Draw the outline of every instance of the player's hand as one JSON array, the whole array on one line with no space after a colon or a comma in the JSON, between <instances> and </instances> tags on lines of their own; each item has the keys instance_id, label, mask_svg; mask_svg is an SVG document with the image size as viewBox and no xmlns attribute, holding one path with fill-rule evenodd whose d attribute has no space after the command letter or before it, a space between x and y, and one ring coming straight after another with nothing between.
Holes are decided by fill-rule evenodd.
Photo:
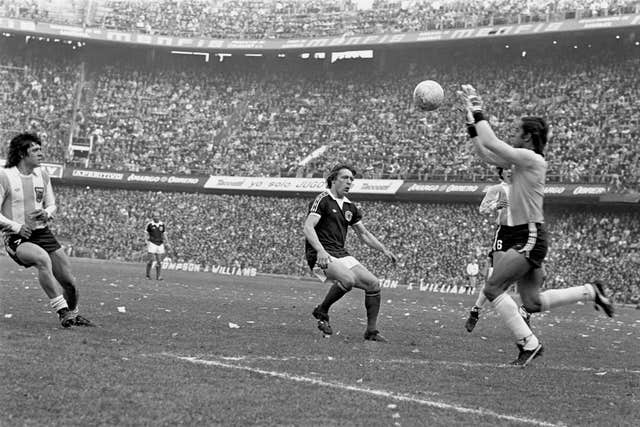
<instances>
[{"instance_id":1,"label":"player's hand","mask_svg":"<svg viewBox=\"0 0 640 427\"><path fill-rule=\"evenodd\" d=\"M30 238L31 235L33 230L29 225L23 224L20 229L18 233L20 236L26 239Z\"/></svg>"},{"instance_id":2,"label":"player's hand","mask_svg":"<svg viewBox=\"0 0 640 427\"><path fill-rule=\"evenodd\" d=\"M384 254L391 262L395 264L398 260L398 257L393 253L387 249L385 249Z\"/></svg>"},{"instance_id":3,"label":"player's hand","mask_svg":"<svg viewBox=\"0 0 640 427\"><path fill-rule=\"evenodd\" d=\"M49 215L47 211L43 209L39 209L32 212L28 215L29 219L36 221L44 221L44 222L48 221L49 217Z\"/></svg>"},{"instance_id":4,"label":"player's hand","mask_svg":"<svg viewBox=\"0 0 640 427\"><path fill-rule=\"evenodd\" d=\"M499 200L496 204L496 210L503 209L503 208L507 208L509 205L509 201L507 200Z\"/></svg>"},{"instance_id":5,"label":"player's hand","mask_svg":"<svg viewBox=\"0 0 640 427\"><path fill-rule=\"evenodd\" d=\"M483 102L481 98L477 93L475 89L472 85L464 84L461 86L462 90L456 92L462 100L465 108L471 113L478 112L483 110Z\"/></svg>"},{"instance_id":6,"label":"player's hand","mask_svg":"<svg viewBox=\"0 0 640 427\"><path fill-rule=\"evenodd\" d=\"M331 261L331 256L325 251L323 251L318 253L318 257L316 262L318 266L322 269L326 269Z\"/></svg>"}]
</instances>

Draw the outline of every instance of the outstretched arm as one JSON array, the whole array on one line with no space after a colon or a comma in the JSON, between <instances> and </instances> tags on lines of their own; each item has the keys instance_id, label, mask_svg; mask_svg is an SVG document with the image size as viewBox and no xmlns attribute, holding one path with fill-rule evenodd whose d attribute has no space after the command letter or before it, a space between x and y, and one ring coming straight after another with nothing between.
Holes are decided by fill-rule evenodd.
<instances>
[{"instance_id":1,"label":"outstretched arm","mask_svg":"<svg viewBox=\"0 0 640 427\"><path fill-rule=\"evenodd\" d=\"M352 225L353 228L361 241L367 245L379 251L384 253L391 261L395 263L398 257L389 250L374 236L369 232L361 221L360 221Z\"/></svg>"},{"instance_id":2,"label":"outstretched arm","mask_svg":"<svg viewBox=\"0 0 640 427\"><path fill-rule=\"evenodd\" d=\"M501 164L497 164L503 167L513 165L525 166L535 160L536 154L530 150L519 148L515 148L498 138L493 131L488 121L484 118L483 111L483 104L481 98L477 94L475 89L470 85L462 85L462 90L459 94L463 100L468 116L469 114L473 117L475 125L475 130L477 134L478 142L482 144L482 148L487 150L496 157Z\"/></svg>"}]
</instances>

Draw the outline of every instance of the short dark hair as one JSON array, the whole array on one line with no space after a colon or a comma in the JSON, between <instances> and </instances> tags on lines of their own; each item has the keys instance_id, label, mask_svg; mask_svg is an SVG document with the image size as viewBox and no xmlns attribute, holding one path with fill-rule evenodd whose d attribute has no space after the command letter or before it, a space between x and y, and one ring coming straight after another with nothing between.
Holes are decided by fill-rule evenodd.
<instances>
[{"instance_id":1,"label":"short dark hair","mask_svg":"<svg viewBox=\"0 0 640 427\"><path fill-rule=\"evenodd\" d=\"M522 117L522 129L525 134L531 134L534 147L534 152L544 156L544 150L547 143L547 139L549 128L545 120L540 117L530 116Z\"/></svg>"},{"instance_id":2,"label":"short dark hair","mask_svg":"<svg viewBox=\"0 0 640 427\"><path fill-rule=\"evenodd\" d=\"M18 165L22 159L27 155L28 150L31 146L34 143L41 146L42 143L39 137L34 133L28 133L24 132L14 136L10 142L5 168L10 168Z\"/></svg>"},{"instance_id":3,"label":"short dark hair","mask_svg":"<svg viewBox=\"0 0 640 427\"><path fill-rule=\"evenodd\" d=\"M502 180L504 180L503 171L505 170L501 167L497 167L496 169L499 177Z\"/></svg>"},{"instance_id":4,"label":"short dark hair","mask_svg":"<svg viewBox=\"0 0 640 427\"><path fill-rule=\"evenodd\" d=\"M338 164L332 168L329 174L326 179L326 184L327 188L331 188L331 184L337 177L340 170L345 169L349 170L354 176L355 178L356 173L357 173L355 169L349 165L345 164Z\"/></svg>"}]
</instances>

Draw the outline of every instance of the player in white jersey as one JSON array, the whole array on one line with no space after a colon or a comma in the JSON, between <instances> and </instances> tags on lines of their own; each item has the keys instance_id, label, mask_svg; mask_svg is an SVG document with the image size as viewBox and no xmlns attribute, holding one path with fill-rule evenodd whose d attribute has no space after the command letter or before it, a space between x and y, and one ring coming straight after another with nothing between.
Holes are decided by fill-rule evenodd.
<instances>
[{"instance_id":1,"label":"player in white jersey","mask_svg":"<svg viewBox=\"0 0 640 427\"><path fill-rule=\"evenodd\" d=\"M505 231L503 242L506 251L494 265L494 269L484 288L484 293L515 337L519 355L512 363L524 367L532 360L542 354L543 346L520 315L517 304L505 291L514 282L518 281L518 292L527 311L533 313L581 301L591 301L611 317L614 311L612 304L605 294L604 287L600 281L570 288L549 290L541 293L540 288L544 278L542 265L548 249L543 212L543 203L547 164L544 158L544 151L549 134L549 128L544 120L538 117L522 117L512 146L497 138L488 122L484 117L482 101L472 86L463 84L461 94L467 114L472 116L477 134L476 149L482 158L497 166L512 169L512 182L509 205L511 224Z\"/></svg>"},{"instance_id":2,"label":"player in white jersey","mask_svg":"<svg viewBox=\"0 0 640 427\"><path fill-rule=\"evenodd\" d=\"M94 326L91 322L78 314L78 294L71 271L68 257L49 229L48 224L52 219L56 210L55 199L48 174L40 166L43 156L40 138L36 134L22 133L11 139L5 168L0 169L0 230L4 235L4 243L8 254L18 264L25 267L35 267L38 271L38 281L49 298L51 307L56 312L63 327L78 326Z\"/></svg>"}]
</instances>

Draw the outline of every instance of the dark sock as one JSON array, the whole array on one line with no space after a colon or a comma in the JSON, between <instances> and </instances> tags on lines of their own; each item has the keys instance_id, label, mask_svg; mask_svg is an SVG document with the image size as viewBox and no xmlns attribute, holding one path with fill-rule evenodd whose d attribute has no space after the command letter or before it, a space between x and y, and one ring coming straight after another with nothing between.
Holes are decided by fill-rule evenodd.
<instances>
[{"instance_id":1,"label":"dark sock","mask_svg":"<svg viewBox=\"0 0 640 427\"><path fill-rule=\"evenodd\" d=\"M344 288L334 281L334 283L329 290L324 300L320 305L321 311L327 313L330 307L347 293L347 291L343 289Z\"/></svg>"},{"instance_id":2,"label":"dark sock","mask_svg":"<svg viewBox=\"0 0 640 427\"><path fill-rule=\"evenodd\" d=\"M377 326L377 320L381 303L381 291L371 293L367 292L365 294L365 306L367 314L367 330L370 331L376 330Z\"/></svg>"},{"instance_id":3,"label":"dark sock","mask_svg":"<svg viewBox=\"0 0 640 427\"><path fill-rule=\"evenodd\" d=\"M150 277L150 273L152 265L152 261L148 261L146 265L146 276L149 277Z\"/></svg>"},{"instance_id":4,"label":"dark sock","mask_svg":"<svg viewBox=\"0 0 640 427\"><path fill-rule=\"evenodd\" d=\"M159 263L157 263L156 270L156 277L157 279L161 277L160 276L161 267Z\"/></svg>"},{"instance_id":5,"label":"dark sock","mask_svg":"<svg viewBox=\"0 0 640 427\"><path fill-rule=\"evenodd\" d=\"M72 311L77 308L78 300L78 296L77 289L72 285L62 285L63 289L63 295L68 304L68 308Z\"/></svg>"}]
</instances>

